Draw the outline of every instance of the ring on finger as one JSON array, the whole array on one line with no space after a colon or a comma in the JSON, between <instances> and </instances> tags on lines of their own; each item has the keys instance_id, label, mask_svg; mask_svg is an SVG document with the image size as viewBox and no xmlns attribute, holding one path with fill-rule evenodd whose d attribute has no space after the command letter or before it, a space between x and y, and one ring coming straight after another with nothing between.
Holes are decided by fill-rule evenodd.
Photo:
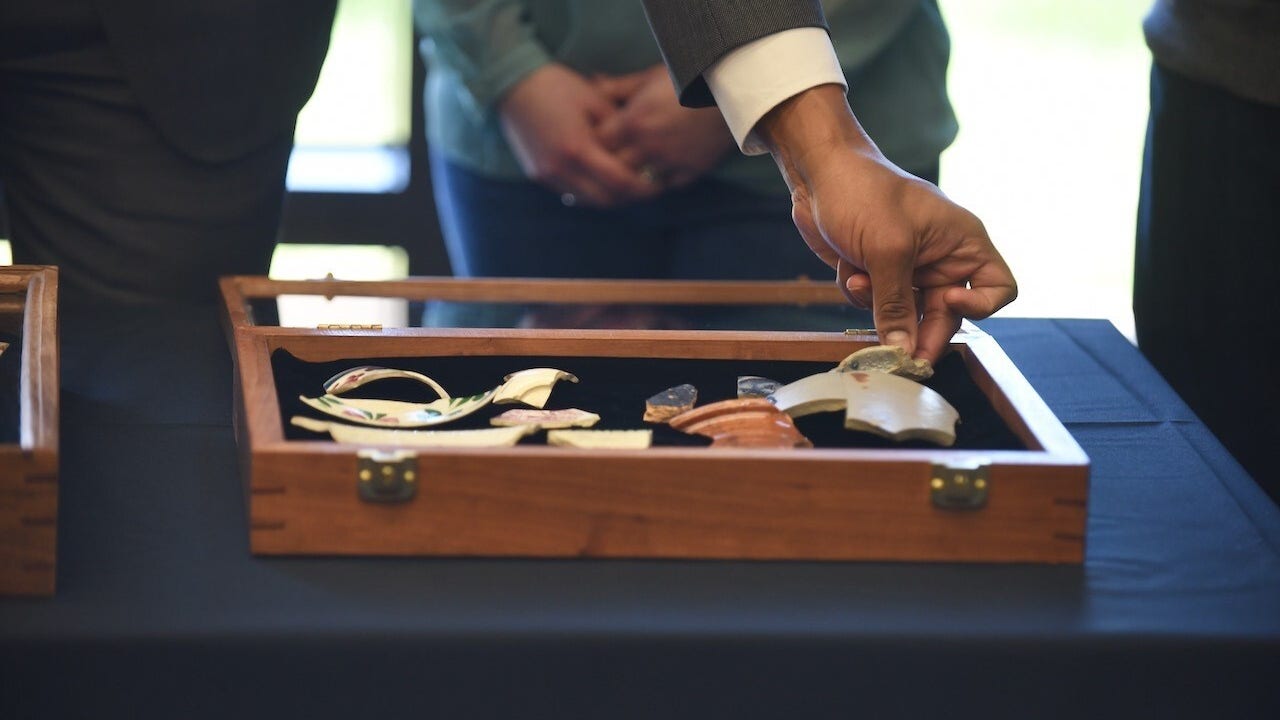
<instances>
[{"instance_id":1,"label":"ring on finger","mask_svg":"<svg viewBox=\"0 0 1280 720\"><path fill-rule=\"evenodd\" d=\"M567 207L572 207L576 206L578 201L576 195L570 192L565 192L560 195L560 202Z\"/></svg>"}]
</instances>

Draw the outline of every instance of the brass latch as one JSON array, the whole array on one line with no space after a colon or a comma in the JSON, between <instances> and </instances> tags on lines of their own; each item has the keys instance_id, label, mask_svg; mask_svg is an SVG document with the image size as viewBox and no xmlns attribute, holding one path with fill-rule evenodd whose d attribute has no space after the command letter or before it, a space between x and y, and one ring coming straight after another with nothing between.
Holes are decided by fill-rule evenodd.
<instances>
[{"instance_id":1,"label":"brass latch","mask_svg":"<svg viewBox=\"0 0 1280 720\"><path fill-rule=\"evenodd\" d=\"M941 509L954 510L969 510L982 508L986 504L990 486L989 465L981 463L973 463L969 465L933 465L930 482L930 495L933 505Z\"/></svg>"},{"instance_id":2,"label":"brass latch","mask_svg":"<svg viewBox=\"0 0 1280 720\"><path fill-rule=\"evenodd\" d=\"M408 451L392 451L362 450L357 453L356 483L359 497L367 502L390 503L406 502L415 496L418 482L416 453Z\"/></svg>"},{"instance_id":3,"label":"brass latch","mask_svg":"<svg viewBox=\"0 0 1280 720\"><path fill-rule=\"evenodd\" d=\"M379 323L371 324L318 324L316 328L322 330L366 330L381 331L384 327Z\"/></svg>"}]
</instances>

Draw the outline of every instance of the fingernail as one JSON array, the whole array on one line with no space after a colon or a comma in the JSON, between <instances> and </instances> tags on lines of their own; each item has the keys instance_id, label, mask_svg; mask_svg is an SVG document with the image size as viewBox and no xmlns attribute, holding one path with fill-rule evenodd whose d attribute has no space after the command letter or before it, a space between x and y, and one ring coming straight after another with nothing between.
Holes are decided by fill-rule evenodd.
<instances>
[{"instance_id":1,"label":"fingernail","mask_svg":"<svg viewBox=\"0 0 1280 720\"><path fill-rule=\"evenodd\" d=\"M887 345L891 345L906 348L909 341L909 334L904 331L898 330L888 332L884 337L882 343Z\"/></svg>"}]
</instances>

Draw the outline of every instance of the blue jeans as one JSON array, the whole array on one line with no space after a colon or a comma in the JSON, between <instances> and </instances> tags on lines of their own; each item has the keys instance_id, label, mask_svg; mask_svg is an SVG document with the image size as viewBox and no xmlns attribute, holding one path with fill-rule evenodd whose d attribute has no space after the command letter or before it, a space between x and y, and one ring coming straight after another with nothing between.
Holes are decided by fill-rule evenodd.
<instances>
[{"instance_id":1,"label":"blue jeans","mask_svg":"<svg viewBox=\"0 0 1280 720\"><path fill-rule=\"evenodd\" d=\"M708 178L642 203L611 209L563 206L557 194L532 182L499 180L481 176L432 152L431 165L438 212L454 275L469 277L543 277L772 280L806 278L834 281L834 271L811 252L792 224L790 197L764 195ZM873 326L869 313L846 307L831 309L753 308L748 312L702 313L697 327L727 326L749 329L837 329ZM474 313L468 321L437 309L427 314L430 324L504 324L502 312L486 318ZM936 181L936 168L921 175Z\"/></svg>"}]
</instances>

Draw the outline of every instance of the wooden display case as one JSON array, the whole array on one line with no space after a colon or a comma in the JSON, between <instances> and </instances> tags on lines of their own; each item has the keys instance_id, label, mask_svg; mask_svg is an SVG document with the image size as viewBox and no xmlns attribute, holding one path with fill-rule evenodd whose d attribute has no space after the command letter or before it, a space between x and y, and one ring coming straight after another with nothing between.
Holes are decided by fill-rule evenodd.
<instances>
[{"instance_id":1,"label":"wooden display case","mask_svg":"<svg viewBox=\"0 0 1280 720\"><path fill-rule=\"evenodd\" d=\"M0 357L0 595L52 596L55 589L58 490L58 395L57 269L41 266L0 266L0 341L8 345Z\"/></svg>"},{"instance_id":2,"label":"wooden display case","mask_svg":"<svg viewBox=\"0 0 1280 720\"><path fill-rule=\"evenodd\" d=\"M228 277L222 280L226 328L235 363L236 434L241 456L252 552L257 554L396 555L1079 563L1083 558L1090 461L991 336L966 323L931 383L946 374L968 435L951 448L885 441L786 450L721 448L657 443L646 450L592 450L552 447L535 438L512 447L486 449L365 447L322 439L289 426L299 391L316 393L324 379L348 367L371 364L449 375L454 383L530 366L561 367L584 378L580 386L630 384L634 406L613 419L616 426L643 427L644 388L656 391L699 377L701 391L725 381L698 403L731 396L736 374L774 374L782 382L831 367L855 350L877 343L872 330L818 331L489 327L284 327L273 320L281 296L397 298L417 303L503 303L509 308L636 306L655 308L818 308L845 304L831 283L544 280L421 278L392 282L274 281L259 277ZM386 496L369 495L361 477L388 477Z\"/></svg>"}]
</instances>

